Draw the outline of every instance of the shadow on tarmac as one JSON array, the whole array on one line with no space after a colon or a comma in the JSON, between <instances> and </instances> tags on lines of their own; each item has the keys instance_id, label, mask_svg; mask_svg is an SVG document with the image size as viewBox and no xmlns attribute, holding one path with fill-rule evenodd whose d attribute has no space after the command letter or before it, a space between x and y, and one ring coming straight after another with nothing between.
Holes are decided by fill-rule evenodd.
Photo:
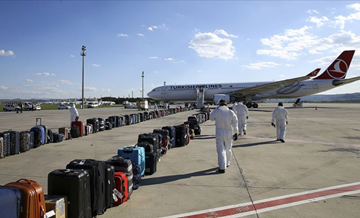
<instances>
[{"instance_id":1,"label":"shadow on tarmac","mask_svg":"<svg viewBox=\"0 0 360 218\"><path fill-rule=\"evenodd\" d=\"M259 142L255 143L244 144L238 145L233 145L233 147L249 147L268 144L272 144L279 143L274 140L270 140L272 141Z\"/></svg>"},{"instance_id":2,"label":"shadow on tarmac","mask_svg":"<svg viewBox=\"0 0 360 218\"><path fill-rule=\"evenodd\" d=\"M197 135L199 136L195 136L196 141L197 139L204 140L209 139L213 139L216 137L213 135Z\"/></svg>"},{"instance_id":3,"label":"shadow on tarmac","mask_svg":"<svg viewBox=\"0 0 360 218\"><path fill-rule=\"evenodd\" d=\"M152 185L162 184L179 180L183 179L187 179L193 177L202 176L206 176L211 175L218 174L220 173L216 172L218 169L218 167L214 167L216 168L212 168L205 170L199 171L186 174L174 175L160 177L154 178L146 178L142 180L141 185L141 186L145 186Z\"/></svg>"}]
</instances>

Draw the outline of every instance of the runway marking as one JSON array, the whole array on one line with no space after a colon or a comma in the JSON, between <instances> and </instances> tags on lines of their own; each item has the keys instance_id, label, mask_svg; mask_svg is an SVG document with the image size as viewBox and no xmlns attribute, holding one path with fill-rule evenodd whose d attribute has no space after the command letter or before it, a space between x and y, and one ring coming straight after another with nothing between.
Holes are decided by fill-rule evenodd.
<instances>
[{"instance_id":1,"label":"runway marking","mask_svg":"<svg viewBox=\"0 0 360 218\"><path fill-rule=\"evenodd\" d=\"M197 218L224 217L228 218L233 217L242 217L255 214L293 206L320 201L326 199L334 198L343 196L348 195L360 193L360 182L355 182L357 183L353 183L330 187L309 191L288 195L281 196L257 201L245 203L241 204L233 205L211 209L187 213L166 217L167 218Z\"/></svg>"}]
</instances>

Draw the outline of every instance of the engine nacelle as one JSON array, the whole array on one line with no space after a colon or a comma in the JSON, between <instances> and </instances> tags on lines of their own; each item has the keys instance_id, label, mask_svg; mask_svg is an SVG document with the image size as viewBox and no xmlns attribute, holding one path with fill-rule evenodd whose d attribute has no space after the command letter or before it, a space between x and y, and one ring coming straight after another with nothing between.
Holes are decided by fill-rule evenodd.
<instances>
[{"instance_id":1,"label":"engine nacelle","mask_svg":"<svg viewBox=\"0 0 360 218\"><path fill-rule=\"evenodd\" d=\"M227 103L230 103L230 95L224 94L215 94L213 97L214 104L217 104L220 99L222 99L226 100Z\"/></svg>"}]
</instances>

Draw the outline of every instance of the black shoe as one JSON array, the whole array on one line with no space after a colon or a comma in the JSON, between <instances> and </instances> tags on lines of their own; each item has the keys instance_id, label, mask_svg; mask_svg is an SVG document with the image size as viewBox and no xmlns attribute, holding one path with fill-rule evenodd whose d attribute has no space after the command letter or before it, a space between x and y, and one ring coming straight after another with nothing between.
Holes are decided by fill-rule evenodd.
<instances>
[{"instance_id":1,"label":"black shoe","mask_svg":"<svg viewBox=\"0 0 360 218\"><path fill-rule=\"evenodd\" d=\"M280 141L280 139L276 139L276 141Z\"/></svg>"},{"instance_id":2,"label":"black shoe","mask_svg":"<svg viewBox=\"0 0 360 218\"><path fill-rule=\"evenodd\" d=\"M246 130L243 130L244 135L246 135Z\"/></svg>"},{"instance_id":3,"label":"black shoe","mask_svg":"<svg viewBox=\"0 0 360 218\"><path fill-rule=\"evenodd\" d=\"M279 140L283 143L286 142L282 139Z\"/></svg>"},{"instance_id":4,"label":"black shoe","mask_svg":"<svg viewBox=\"0 0 360 218\"><path fill-rule=\"evenodd\" d=\"M225 168L224 170L218 169L217 172L221 173L225 173Z\"/></svg>"}]
</instances>

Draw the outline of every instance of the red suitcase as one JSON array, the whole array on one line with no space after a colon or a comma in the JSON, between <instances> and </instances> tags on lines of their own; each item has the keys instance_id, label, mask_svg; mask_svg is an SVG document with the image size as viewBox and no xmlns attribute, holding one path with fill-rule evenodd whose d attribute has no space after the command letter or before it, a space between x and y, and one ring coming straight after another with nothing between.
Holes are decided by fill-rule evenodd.
<instances>
[{"instance_id":1,"label":"red suitcase","mask_svg":"<svg viewBox=\"0 0 360 218\"><path fill-rule=\"evenodd\" d=\"M128 179L125 174L126 173L120 172L115 172L114 175L115 182L115 186L116 190L114 190L114 193L117 199L117 201L114 201L113 205L117 206L127 201L128 197L129 197L128 188Z\"/></svg>"},{"instance_id":2,"label":"red suitcase","mask_svg":"<svg viewBox=\"0 0 360 218\"><path fill-rule=\"evenodd\" d=\"M83 136L83 132L84 134L83 129L84 129L83 122L81 121L73 121L71 125L72 126L78 126L80 131L80 136L79 134L80 137Z\"/></svg>"}]
</instances>

